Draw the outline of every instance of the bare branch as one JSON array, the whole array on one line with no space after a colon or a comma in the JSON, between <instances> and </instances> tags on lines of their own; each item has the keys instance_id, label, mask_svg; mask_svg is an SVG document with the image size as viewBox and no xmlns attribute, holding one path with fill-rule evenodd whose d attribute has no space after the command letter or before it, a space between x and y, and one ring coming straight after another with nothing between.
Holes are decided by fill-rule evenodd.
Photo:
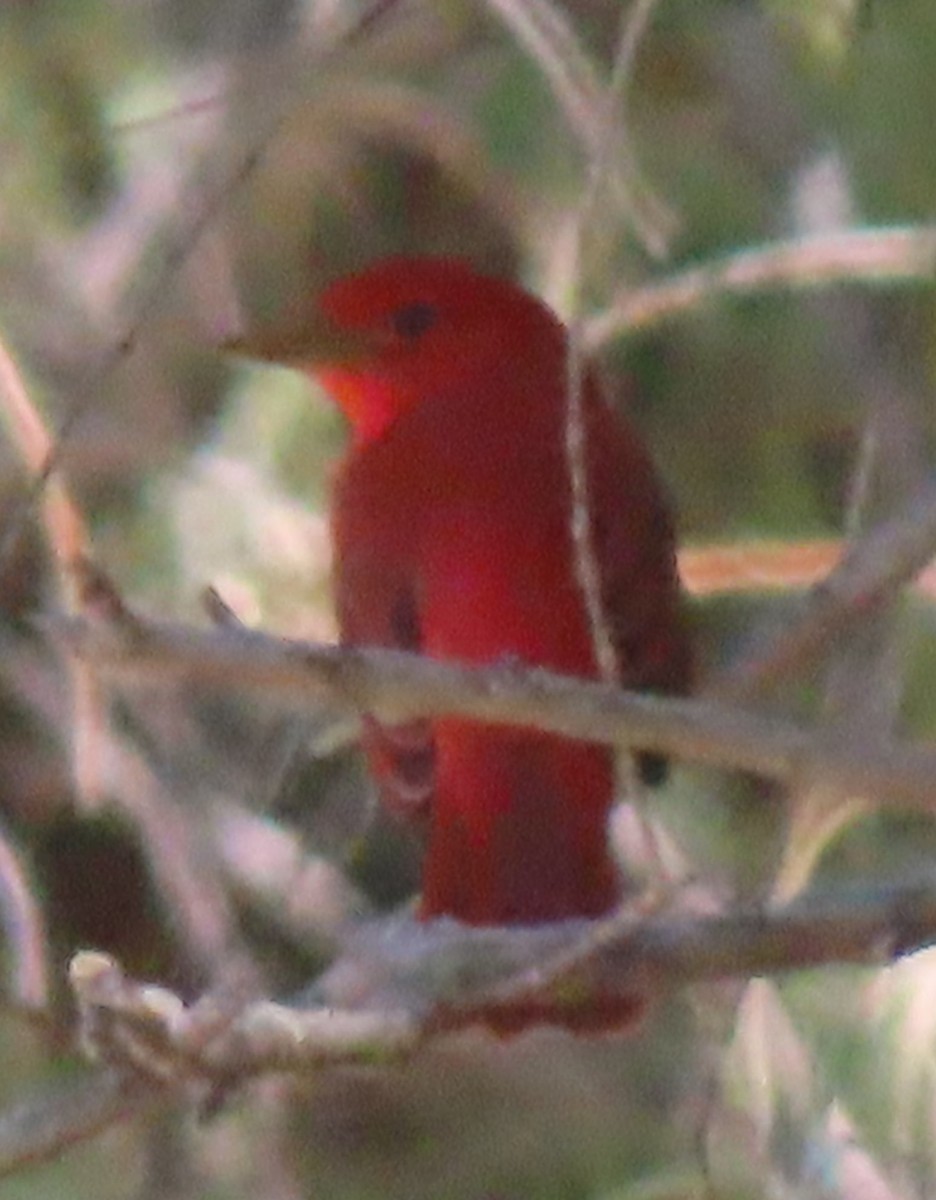
<instances>
[{"instance_id":1,"label":"bare branch","mask_svg":"<svg viewBox=\"0 0 936 1200\"><path fill-rule=\"evenodd\" d=\"M186 812L144 757L114 734L108 739L103 767L109 791L135 824L162 903L189 961L213 981L225 980L237 987L256 987L259 971L241 937L232 902L222 879L222 869L201 812Z\"/></svg>"},{"instance_id":2,"label":"bare branch","mask_svg":"<svg viewBox=\"0 0 936 1200\"><path fill-rule=\"evenodd\" d=\"M548 0L486 0L487 6L504 22L520 45L542 71L570 127L592 161L606 157L604 144L608 127L608 97L616 92L614 85L606 92L593 62L563 10ZM678 222L673 213L643 180L627 140L621 138L608 178L628 219L645 249L654 257L664 257ZM624 75L630 72L633 57L655 0L642 0L624 17L622 50L617 60Z\"/></svg>"},{"instance_id":3,"label":"bare branch","mask_svg":"<svg viewBox=\"0 0 936 1200\"><path fill-rule=\"evenodd\" d=\"M44 471L52 452L53 440L37 407L34 403L14 357L0 339L0 410L11 438L28 470L36 475ZM45 528L59 574L59 580L65 596L71 596L72 573L77 563L89 553L89 539L83 516L72 501L62 479L49 479L45 494Z\"/></svg>"},{"instance_id":4,"label":"bare branch","mask_svg":"<svg viewBox=\"0 0 936 1200\"><path fill-rule=\"evenodd\" d=\"M936 942L936 891L928 881L834 897L808 896L782 908L707 917L623 913L603 921L570 921L536 927L467 927L448 920L425 923L399 919L360 929L341 961L318 984L325 1005L295 1008L264 1001L234 1006L209 994L190 1006L169 990L129 981L114 961L101 954L81 953L73 962L71 976L82 1015L84 1036L92 1051L118 1068L98 1071L67 1092L57 1089L0 1117L0 1173L57 1156L63 1149L153 1105L210 1099L267 1071L307 1074L339 1063L398 1063L414 1053L432 1034L498 1019L502 1028L511 1011L529 1013L531 997L539 997L538 1019L566 1024L578 1008L585 1012L596 994L656 998L672 989L698 982L769 975L834 963L881 965Z\"/></svg>"},{"instance_id":5,"label":"bare branch","mask_svg":"<svg viewBox=\"0 0 936 1200\"><path fill-rule=\"evenodd\" d=\"M47 941L43 916L19 855L7 837L5 829L0 829L0 926L3 932L4 953L9 956L10 994L13 1002L32 1013L44 1012L48 1002L48 975L46 957Z\"/></svg>"},{"instance_id":6,"label":"bare branch","mask_svg":"<svg viewBox=\"0 0 936 1200\"><path fill-rule=\"evenodd\" d=\"M602 598L602 581L593 537L594 518L586 449L587 443L584 398L586 364L582 344L578 297L581 287L582 260L590 223L594 220L597 197L614 164L614 150L617 137L615 110L629 77L643 20L643 4L623 16L612 77L599 112L584 189L573 220L568 241L569 274L574 285L575 298L565 360L565 459L569 477L570 520L575 576L582 599L598 677L611 684L620 677L621 667L611 634L609 615Z\"/></svg>"},{"instance_id":7,"label":"bare branch","mask_svg":"<svg viewBox=\"0 0 936 1200\"><path fill-rule=\"evenodd\" d=\"M11 353L0 340L0 410L11 439L28 470L35 476L46 478L42 509L44 531L50 550L60 593L65 604L72 609L81 607L87 591L86 582L91 544L84 516L72 499L61 475L50 475L48 466L53 456L54 441ZM77 795L89 808L100 800L101 791L99 773L100 752L105 736L105 700L98 680L75 660L70 660L68 670L73 713L71 755Z\"/></svg>"},{"instance_id":8,"label":"bare branch","mask_svg":"<svg viewBox=\"0 0 936 1200\"><path fill-rule=\"evenodd\" d=\"M806 599L800 617L791 623L760 652L743 658L710 687L709 692L720 699L737 701L757 694L816 658L846 630L888 602L936 556L936 484L930 483L895 517L874 527L849 549L838 566Z\"/></svg>"},{"instance_id":9,"label":"bare branch","mask_svg":"<svg viewBox=\"0 0 936 1200\"><path fill-rule=\"evenodd\" d=\"M222 870L231 887L263 912L266 918L297 943L305 946L333 941L352 918L367 912L368 902L333 862L308 852L297 834L271 820L229 802L218 801L211 809L211 839Z\"/></svg>"},{"instance_id":10,"label":"bare branch","mask_svg":"<svg viewBox=\"0 0 936 1200\"><path fill-rule=\"evenodd\" d=\"M858 229L811 236L742 251L642 288L622 290L606 309L584 323L586 345L593 349L622 334L648 329L724 295L759 293L770 289L813 288L860 282L882 284L932 280L936 264L936 227L923 225Z\"/></svg>"},{"instance_id":11,"label":"bare branch","mask_svg":"<svg viewBox=\"0 0 936 1200\"><path fill-rule=\"evenodd\" d=\"M596 993L657 998L673 989L697 982L778 974L833 963L883 965L936 940L936 889L922 883L886 887L861 896L809 897L778 909L711 917L618 915L602 921L575 920L533 927L470 927L446 920L424 923L401 918L362 929L346 955L319 983L325 1006L288 1006L262 1001L222 1015L210 994L188 1007L171 991L129 981L110 957L87 952L75 957L71 975L85 1023L85 1035L98 1054L182 1092L232 1086L265 1071L307 1072L352 1061L400 1061L436 1032L490 1022L492 1011L505 1016L512 1007L525 1013L536 996L546 1020L565 1025L578 1008L585 1012Z\"/></svg>"},{"instance_id":12,"label":"bare branch","mask_svg":"<svg viewBox=\"0 0 936 1200\"><path fill-rule=\"evenodd\" d=\"M901 742L881 747L836 745L798 724L721 704L630 693L602 684L565 677L542 670L499 666L471 669L395 651L339 647L273 638L258 633L225 629L205 631L163 623L141 623L131 634L108 625L77 619L45 617L40 622L67 650L136 682L172 681L259 689L288 698L326 698L339 707L371 712L391 722L442 714L501 724L529 726L559 735L689 759L785 781L806 777L831 781L873 799L932 809L936 753Z\"/></svg>"},{"instance_id":13,"label":"bare branch","mask_svg":"<svg viewBox=\"0 0 936 1200\"><path fill-rule=\"evenodd\" d=\"M830 357L863 418L859 447L848 484L845 525L848 548L853 552L863 543L865 534L906 507L926 484L928 472L923 454L924 434L918 408L903 381L904 369L876 336L867 294L854 289L811 297L807 307L823 325ZM834 637L821 665L822 705L818 720L830 735L857 742L887 744L898 727L904 672L903 637L897 618L900 587L879 594L874 604L846 605L842 614L849 626L848 637ZM787 798L788 826L785 846L772 887L776 899L789 898L805 887L830 841L867 812L867 800L827 786L808 785L793 789ZM840 156L826 152L800 170L795 178L795 208L799 221L814 232L830 232L854 223L850 180Z\"/></svg>"},{"instance_id":14,"label":"bare branch","mask_svg":"<svg viewBox=\"0 0 936 1200\"><path fill-rule=\"evenodd\" d=\"M70 404L56 431L51 447L41 463L34 466L34 481L0 526L0 571L7 561L21 534L25 518L47 485L50 477L59 465L69 438L98 398L100 381L107 378L131 354L163 302L167 286L189 259L207 232L215 226L223 210L254 174L263 157L280 133L292 111L294 96L291 90L286 100L269 119L251 147L243 154L220 185L206 194L200 178L193 178L192 190L198 198L196 204L175 206L185 214L183 223L161 255L155 275L148 278L141 294L130 303L131 314L121 335L115 338L101 358L91 379L87 380L82 391ZM398 0L373 0L350 22L336 20L327 37L322 30L313 57L322 62L363 36L395 6Z\"/></svg>"},{"instance_id":15,"label":"bare branch","mask_svg":"<svg viewBox=\"0 0 936 1200\"><path fill-rule=\"evenodd\" d=\"M0 1178L24 1168L57 1159L68 1148L95 1137L118 1123L148 1110L160 1100L160 1093L150 1086L121 1072L105 1069L92 1072L66 1085L60 1083L0 1113Z\"/></svg>"},{"instance_id":16,"label":"bare branch","mask_svg":"<svg viewBox=\"0 0 936 1200\"><path fill-rule=\"evenodd\" d=\"M338 1011L332 1008L300 1009L265 1001L243 1004L236 1012L209 994L190 1006L169 989L138 983L127 978L108 955L83 951L72 960L70 976L82 1016L84 1042L91 1053L151 1082L170 1086L189 1098L205 1098L206 1094L262 1072L287 1070L305 1072L331 1065L403 1056L415 1048L421 1031L416 1017L405 1011Z\"/></svg>"}]
</instances>

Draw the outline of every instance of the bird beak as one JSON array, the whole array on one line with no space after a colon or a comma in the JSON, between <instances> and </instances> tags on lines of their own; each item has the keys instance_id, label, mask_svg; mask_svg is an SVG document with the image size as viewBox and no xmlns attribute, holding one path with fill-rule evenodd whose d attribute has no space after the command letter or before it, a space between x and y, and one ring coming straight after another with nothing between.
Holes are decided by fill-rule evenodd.
<instances>
[{"instance_id":1,"label":"bird beak","mask_svg":"<svg viewBox=\"0 0 936 1200\"><path fill-rule=\"evenodd\" d=\"M372 357L374 352L373 337L361 331L336 328L319 310L306 308L304 312L287 314L284 319L270 326L262 326L223 342L221 350L241 357L293 367L314 374L329 366L348 366Z\"/></svg>"}]
</instances>

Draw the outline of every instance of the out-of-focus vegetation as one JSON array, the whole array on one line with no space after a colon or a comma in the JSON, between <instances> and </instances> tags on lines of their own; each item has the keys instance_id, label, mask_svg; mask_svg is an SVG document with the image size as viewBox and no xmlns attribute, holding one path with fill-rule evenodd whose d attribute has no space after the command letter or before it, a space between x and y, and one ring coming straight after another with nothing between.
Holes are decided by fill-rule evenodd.
<instances>
[{"instance_id":1,"label":"out-of-focus vegetation","mask_svg":"<svg viewBox=\"0 0 936 1200\"><path fill-rule=\"evenodd\" d=\"M778 239L816 237L859 225L930 224L936 205L936 7L928 0L657 0L622 86L608 93L627 6L619 0L230 0L10 0L0 8L0 333L51 428L63 430L58 459L90 530L93 555L140 612L201 622L200 594L211 583L245 623L296 636L331 638L325 500L344 431L323 398L297 374L231 359L218 348L240 330L298 309L330 278L388 252L456 253L539 291L569 319L602 313L618 294ZM503 1045L476 1033L439 1041L407 1066L330 1070L304 1088L260 1084L196 1126L172 1115L125 1125L1 1184L3 1200L141 1196L660 1200L665 1197L920 1197L935 1194L932 954L923 952L889 970L824 968L783 981L711 985L675 995L631 1038L592 1045L544 1030ZM313 755L335 732L327 714L287 711L232 692L208 702L187 686L112 698L106 729L83 730L91 780L75 778L75 699L66 669L29 618L64 602L36 497L10 425L0 448L0 789L5 837L21 853L47 927L51 999L40 1023L28 1026L13 983L0 1026L0 1092L6 1106L75 1069L63 966L77 947L106 948L130 971L193 995L223 977L227 956L262 964L263 989L288 995L323 962L334 928L305 942L236 877L202 869L224 817L262 818L345 871L321 895L340 917L402 904L417 886L417 850L372 809L354 751ZM931 472L935 294L929 283L868 284L858 262L849 284L806 291L784 286L712 297L599 348L608 381L645 432L672 496L686 545L841 538L893 513ZM787 810L774 788L685 766L651 808L694 872L725 904L767 902L783 855ZM875 736L906 728L928 737L934 722L932 597L922 593L891 612L886 659L843 685L812 667L763 703L811 719L859 696L853 737L868 738L866 692L884 695ZM818 843L815 889L854 888L933 873L936 835L931 814L869 811ZM795 589L765 594L724 581L731 595L692 600L703 682L795 611ZM166 811L191 840L175 847Z\"/></svg>"}]
</instances>

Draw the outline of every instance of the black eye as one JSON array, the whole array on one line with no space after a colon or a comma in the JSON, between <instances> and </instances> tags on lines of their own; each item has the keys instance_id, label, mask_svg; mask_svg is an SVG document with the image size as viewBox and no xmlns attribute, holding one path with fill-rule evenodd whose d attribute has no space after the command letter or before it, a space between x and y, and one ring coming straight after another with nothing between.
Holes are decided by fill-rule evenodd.
<instances>
[{"instance_id":1,"label":"black eye","mask_svg":"<svg viewBox=\"0 0 936 1200\"><path fill-rule=\"evenodd\" d=\"M421 336L435 325L437 317L437 311L434 305L424 302L415 302L399 309L392 315L391 322L393 330L398 336L407 339L414 339Z\"/></svg>"}]
</instances>

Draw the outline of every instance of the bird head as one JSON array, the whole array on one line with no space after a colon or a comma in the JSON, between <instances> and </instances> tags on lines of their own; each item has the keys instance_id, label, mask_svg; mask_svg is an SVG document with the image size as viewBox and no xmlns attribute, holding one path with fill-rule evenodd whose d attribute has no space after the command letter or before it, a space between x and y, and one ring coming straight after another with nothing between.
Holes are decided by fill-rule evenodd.
<instances>
[{"instance_id":1,"label":"bird head","mask_svg":"<svg viewBox=\"0 0 936 1200\"><path fill-rule=\"evenodd\" d=\"M506 366L562 349L564 335L558 319L539 301L510 282L477 273L470 265L458 259L393 257L327 285L313 309L276 330L262 331L233 345L239 353L300 368L323 385L350 422L356 446L377 441L406 411L447 391L504 371Z\"/></svg>"}]
</instances>

